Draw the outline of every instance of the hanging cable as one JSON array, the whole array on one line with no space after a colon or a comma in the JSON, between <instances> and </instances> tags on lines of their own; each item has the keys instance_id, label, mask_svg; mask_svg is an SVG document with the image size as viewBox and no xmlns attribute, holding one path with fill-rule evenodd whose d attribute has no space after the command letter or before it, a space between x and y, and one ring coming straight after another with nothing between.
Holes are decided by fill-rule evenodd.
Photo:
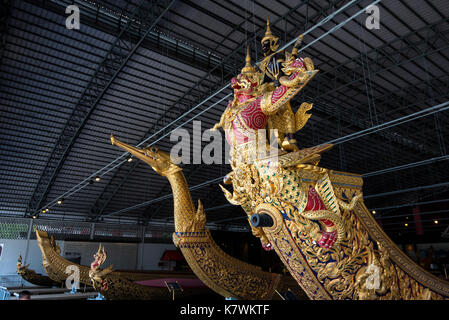
<instances>
[{"instance_id":1,"label":"hanging cable","mask_svg":"<svg viewBox=\"0 0 449 320\"><path fill-rule=\"evenodd\" d=\"M346 136L338 138L323 143L320 145L327 144L332 144L336 145L371 134L372 133L387 129L392 127L412 121L425 117L429 115L444 111L449 109L449 101L444 103L431 107L425 109L406 116L401 117L397 119L369 128L361 131L355 132Z\"/></svg>"},{"instance_id":2,"label":"hanging cable","mask_svg":"<svg viewBox=\"0 0 449 320\"><path fill-rule=\"evenodd\" d=\"M258 61L258 56L257 43L256 30L255 13L255 9L254 4L255 0L253 0L252 3L252 8L253 26L253 31L254 45L255 57L255 61Z\"/></svg>"},{"instance_id":3,"label":"hanging cable","mask_svg":"<svg viewBox=\"0 0 449 320\"><path fill-rule=\"evenodd\" d=\"M103 173L101 172L114 163L127 156L129 152L125 152L110 163L97 171L62 195L51 201L46 205L39 209L40 212L44 208L49 208L57 203L57 200L62 197L68 198L70 196L76 192L71 192L76 189L78 191L83 189L78 187L95 176L102 176L113 169L113 168ZM162 132L176 122L192 112L224 91L229 88L227 84L221 88L185 113L174 120L155 133L140 142L136 147L140 147L158 134ZM365 7L317 38L305 46L301 47L298 51L298 53L302 51L331 33L336 31L362 13L370 6L375 5L383 0L376 0ZM147 146L151 146L173 132L173 131L198 117L198 116L211 109L226 99L230 98L232 96L232 92L231 92L199 113L183 123L153 142ZM332 19L341 12L359 0L352 0L322 20L307 31L303 33L304 36ZM278 50L278 52L283 50L294 43L298 38L294 38ZM126 159L116 165L114 168L127 162ZM256 65L260 63L259 61Z\"/></svg>"}]
</instances>

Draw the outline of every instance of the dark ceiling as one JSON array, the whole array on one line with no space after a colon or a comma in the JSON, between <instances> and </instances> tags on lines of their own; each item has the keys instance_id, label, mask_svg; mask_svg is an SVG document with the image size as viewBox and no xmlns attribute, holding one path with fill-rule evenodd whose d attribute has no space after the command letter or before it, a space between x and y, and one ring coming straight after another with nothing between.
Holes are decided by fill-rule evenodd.
<instances>
[{"instance_id":1,"label":"dark ceiling","mask_svg":"<svg viewBox=\"0 0 449 320\"><path fill-rule=\"evenodd\" d=\"M28 217L48 207L50 212L40 215L48 219L71 219L79 221L111 221L172 224L173 209L168 182L141 161L127 161L128 156L109 142L110 133L132 145L156 145L167 151L176 142L170 141L170 133L178 127L192 131L193 120L200 121L203 131L217 122L229 99L222 99L230 94L229 79L243 67L245 47L250 44L253 61L259 61L262 56L259 43L265 31L266 17L270 18L273 33L279 36L282 46L342 7L348 5L342 12L305 36L305 46L318 39L300 54L312 58L320 72L295 100L294 107L305 101L313 102L312 117L296 137L302 148L332 141L336 146L324 155L320 165L327 168L364 174L365 203L376 215L386 232L398 241L443 241L442 234L449 224L449 174L447 153L449 80L449 8L443 0L384 0L380 2L380 29L369 30L365 25L368 14L364 12L330 33L324 34L374 1L328 1L320 0L232 1L204 0L152 1L82 1L48 0L44 1L3 1L5 15L1 18L0 79L0 212L1 216ZM229 165L185 164L183 168L195 200L200 197L208 214L208 222L222 228L247 228L243 209L228 204L218 185L224 175L230 171ZM65 8L74 3L80 7L80 30L67 29ZM420 217L424 235L417 234L415 218ZM96 176L101 176L100 182L88 183ZM65 198L62 205L54 204L59 198Z\"/></svg>"}]
</instances>

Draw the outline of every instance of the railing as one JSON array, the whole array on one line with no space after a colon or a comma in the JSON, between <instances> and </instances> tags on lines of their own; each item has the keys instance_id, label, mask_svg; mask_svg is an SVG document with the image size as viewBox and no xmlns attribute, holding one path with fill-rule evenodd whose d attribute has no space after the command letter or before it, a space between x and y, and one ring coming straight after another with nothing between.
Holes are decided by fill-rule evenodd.
<instances>
[{"instance_id":1,"label":"railing","mask_svg":"<svg viewBox=\"0 0 449 320\"><path fill-rule=\"evenodd\" d=\"M130 242L142 242L142 234L145 234L145 240L155 239L162 240L170 240L173 230L173 226L169 227L159 225L155 226L151 225L145 226L134 224L121 224L97 223L74 221L66 221L48 220L44 218L37 219L13 217L0 217L0 239L27 240L35 240L36 236L34 231L37 229L45 231L54 236L56 240L64 240L83 241L90 240L107 241Z\"/></svg>"},{"instance_id":2,"label":"railing","mask_svg":"<svg viewBox=\"0 0 449 320\"><path fill-rule=\"evenodd\" d=\"M23 286L24 282L22 278L19 275L15 274L3 274L5 275L0 275L0 286L3 287L16 287Z\"/></svg>"},{"instance_id":3,"label":"railing","mask_svg":"<svg viewBox=\"0 0 449 320\"><path fill-rule=\"evenodd\" d=\"M6 287L0 286L0 300L10 300L10 299L11 296L9 291Z\"/></svg>"}]
</instances>

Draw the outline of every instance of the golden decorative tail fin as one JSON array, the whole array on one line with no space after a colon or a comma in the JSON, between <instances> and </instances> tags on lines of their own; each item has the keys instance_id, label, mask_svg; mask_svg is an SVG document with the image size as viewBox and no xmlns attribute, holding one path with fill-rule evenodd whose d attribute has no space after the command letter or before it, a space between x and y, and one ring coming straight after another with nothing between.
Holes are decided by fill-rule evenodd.
<instances>
[{"instance_id":1,"label":"golden decorative tail fin","mask_svg":"<svg viewBox=\"0 0 449 320\"><path fill-rule=\"evenodd\" d=\"M312 109L313 105L313 103L311 103L303 102L298 109L295 115L295 127L296 131L298 131L303 128L311 116L311 114L307 113L306 112Z\"/></svg>"}]
</instances>

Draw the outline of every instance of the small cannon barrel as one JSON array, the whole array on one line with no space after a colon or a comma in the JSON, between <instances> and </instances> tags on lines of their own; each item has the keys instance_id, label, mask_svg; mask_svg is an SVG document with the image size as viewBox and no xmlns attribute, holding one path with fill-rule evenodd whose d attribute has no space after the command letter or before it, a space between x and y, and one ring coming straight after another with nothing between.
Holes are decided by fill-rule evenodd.
<instances>
[{"instance_id":1,"label":"small cannon barrel","mask_svg":"<svg viewBox=\"0 0 449 320\"><path fill-rule=\"evenodd\" d=\"M251 224L255 227L269 227L273 226L274 222L271 216L267 214L253 214L252 216L251 214L250 220Z\"/></svg>"}]
</instances>

